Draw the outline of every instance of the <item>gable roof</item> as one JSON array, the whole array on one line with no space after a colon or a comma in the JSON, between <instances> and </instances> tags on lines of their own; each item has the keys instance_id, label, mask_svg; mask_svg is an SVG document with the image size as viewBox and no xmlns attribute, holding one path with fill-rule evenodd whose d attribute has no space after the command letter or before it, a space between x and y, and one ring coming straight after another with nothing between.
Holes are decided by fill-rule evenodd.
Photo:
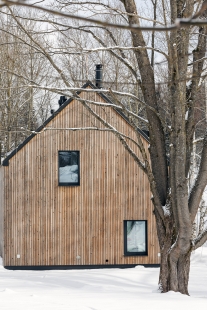
<instances>
[{"instance_id":1,"label":"gable roof","mask_svg":"<svg viewBox=\"0 0 207 310\"><path fill-rule=\"evenodd\" d=\"M70 98L64 102L45 122L39 127L35 130L35 132L39 132L43 130L48 123L54 118L68 105L74 100L74 98ZM36 136L36 133L33 133L25 139L21 144L20 143L16 149L15 149L3 160L2 165L4 166L8 166L9 164L9 160L29 142L32 138ZM113 104L113 102L105 95L100 91L99 93L98 91L99 96L107 103L109 103ZM93 89L98 89L91 81L87 81L82 87L84 89L90 86ZM140 133L143 138L149 142L149 138L145 132L138 128L137 129L139 133ZM127 117L120 111L114 108L115 111L128 122L130 126L131 126ZM81 92L82 91L78 91L77 94L80 94Z\"/></svg>"}]
</instances>

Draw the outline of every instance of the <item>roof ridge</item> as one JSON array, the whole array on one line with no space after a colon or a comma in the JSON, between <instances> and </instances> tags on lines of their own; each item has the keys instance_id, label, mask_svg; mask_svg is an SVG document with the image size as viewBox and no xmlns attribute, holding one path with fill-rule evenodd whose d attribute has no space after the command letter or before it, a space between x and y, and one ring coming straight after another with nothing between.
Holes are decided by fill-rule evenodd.
<instances>
[{"instance_id":1,"label":"roof ridge","mask_svg":"<svg viewBox=\"0 0 207 310\"><path fill-rule=\"evenodd\" d=\"M9 164L9 160L19 151L34 137L36 136L36 132L37 133L44 129L47 124L54 118L69 104L75 99L73 98L69 98L50 116L48 118L44 123L35 130L35 134L34 132L30 135L21 143L4 159L2 163L3 166L8 166ZM86 81L86 82L81 88L85 89L86 88L89 86L93 88L94 89L99 89L89 80ZM113 103L105 94L101 93L101 88L99 93L98 91L98 93L105 101L109 103ZM129 120L121 111L119 111L115 108L113 108L116 112L128 122L131 127ZM149 137L140 129L137 127L138 132L140 133L145 140L149 141ZM78 93L76 94L81 94L81 90L80 90L76 92Z\"/></svg>"}]
</instances>

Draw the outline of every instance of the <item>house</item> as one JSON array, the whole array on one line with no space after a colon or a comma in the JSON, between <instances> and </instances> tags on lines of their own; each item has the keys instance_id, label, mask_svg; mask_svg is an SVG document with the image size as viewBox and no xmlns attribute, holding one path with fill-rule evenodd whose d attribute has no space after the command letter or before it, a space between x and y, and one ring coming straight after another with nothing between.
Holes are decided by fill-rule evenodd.
<instances>
[{"instance_id":1,"label":"house","mask_svg":"<svg viewBox=\"0 0 207 310\"><path fill-rule=\"evenodd\" d=\"M148 266L159 264L159 249L149 183L146 176L133 160L113 133L108 131L88 130L71 131L66 128L103 127L97 119L89 113L85 107L77 100L69 99L62 104L36 132L30 136L4 160L0 168L0 213L0 251L5 268L16 269L82 268L107 267L130 267L140 264ZM134 130L124 116L111 107L103 107L97 106L93 108L113 125L126 135L136 138ZM105 103L109 102L108 98L101 93L92 93L80 92L81 97ZM146 149L148 145L147 136L139 129ZM91 82L87 82L83 87L96 88Z\"/></svg>"}]
</instances>

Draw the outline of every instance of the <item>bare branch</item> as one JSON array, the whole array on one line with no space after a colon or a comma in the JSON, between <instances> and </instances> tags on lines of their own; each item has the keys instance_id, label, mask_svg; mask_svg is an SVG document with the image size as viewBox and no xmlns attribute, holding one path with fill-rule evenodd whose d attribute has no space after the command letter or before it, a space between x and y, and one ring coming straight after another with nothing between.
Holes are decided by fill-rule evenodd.
<instances>
[{"instance_id":1,"label":"bare branch","mask_svg":"<svg viewBox=\"0 0 207 310\"><path fill-rule=\"evenodd\" d=\"M73 88L61 88L47 87L36 85L28 85L28 87L30 87L42 89L61 94L72 98L71 94L66 92L69 91L73 92L73 91L77 92L81 91L82 92L89 92L106 93L110 93L110 90L102 89L95 89ZM127 96L130 97L149 109L150 110L158 117L163 125L168 132L170 130L169 129L167 125L165 127L165 121L157 110L151 106L150 106L141 100L136 96L132 94L128 93L121 92L115 91L113 89L113 93L117 95ZM97 105L109 106L122 110L123 108L112 103L108 104L86 100L88 101L86 102ZM146 124L149 121L145 119L136 114L131 111L128 110L130 114L134 117L139 119L145 122ZM84 99L78 99L80 101ZM73 97L76 98L77 100L77 97Z\"/></svg>"},{"instance_id":2,"label":"bare branch","mask_svg":"<svg viewBox=\"0 0 207 310\"><path fill-rule=\"evenodd\" d=\"M106 127L112 130L115 135L120 141L124 147L133 158L135 161L144 172L146 172L146 170L145 166L140 160L133 150L130 147L127 143L126 141L115 128L102 118L92 109L90 107L86 102L82 101L83 106L94 116Z\"/></svg>"},{"instance_id":3,"label":"bare branch","mask_svg":"<svg viewBox=\"0 0 207 310\"><path fill-rule=\"evenodd\" d=\"M196 215L203 192L207 184L207 130L203 141L203 148L201 157L201 161L198 174L193 187L190 194L189 199L189 210L191 214L191 221L193 222Z\"/></svg>"},{"instance_id":4,"label":"bare branch","mask_svg":"<svg viewBox=\"0 0 207 310\"><path fill-rule=\"evenodd\" d=\"M134 121L134 115L129 112L132 112L128 110L125 105L124 105L119 101L111 89L110 92L110 93L113 99L117 105L121 105L124 111L127 115L129 119L129 121L131 125L134 129L136 134L140 150L145 164L146 172L150 184L151 192L153 193L154 197L154 204L155 208L158 212L161 218L163 219L164 215L162 207L160 203L159 195L155 184L156 183L152 172L148 157L143 143L139 132L137 130L137 126L135 122Z\"/></svg>"},{"instance_id":5,"label":"bare branch","mask_svg":"<svg viewBox=\"0 0 207 310\"><path fill-rule=\"evenodd\" d=\"M82 2L74 2L74 1L70 3L61 1L61 4L65 4L66 6L71 5L75 5L73 4L80 5L80 6L86 4L86 5L90 5L92 4L96 6L103 6L111 11L117 12L118 16L122 16L126 21L128 20L124 17L127 16L131 16L136 15L131 13L131 14L126 12L119 9L114 8L104 3L98 2L100 3L90 1L90 4L88 1ZM154 22L155 20L141 16L137 16L141 19L149 21ZM163 25L163 23L156 21L157 24Z\"/></svg>"},{"instance_id":6,"label":"bare branch","mask_svg":"<svg viewBox=\"0 0 207 310\"><path fill-rule=\"evenodd\" d=\"M194 240L193 241L193 249L195 250L203 245L207 240L207 229L206 229Z\"/></svg>"},{"instance_id":7,"label":"bare branch","mask_svg":"<svg viewBox=\"0 0 207 310\"><path fill-rule=\"evenodd\" d=\"M34 44L41 50L42 54L44 54L56 71L58 72L66 86L69 87L71 86L71 84L68 80L64 73L53 60L47 51L34 39L26 29L19 21L14 15L14 14L10 7L8 8L11 14L15 20L16 22L19 26L25 33Z\"/></svg>"},{"instance_id":8,"label":"bare branch","mask_svg":"<svg viewBox=\"0 0 207 310\"><path fill-rule=\"evenodd\" d=\"M71 131L105 131L115 133L117 132L112 129L106 128L90 127L72 128L58 128L46 127L40 132L31 131L31 133L33 133L38 134L44 131L49 131L47 130L58 131L62 130ZM119 131L119 134L124 138L125 138L130 141L140 149L140 145L133 139L130 137ZM77 97L76 100L78 100Z\"/></svg>"},{"instance_id":9,"label":"bare branch","mask_svg":"<svg viewBox=\"0 0 207 310\"><path fill-rule=\"evenodd\" d=\"M168 55L160 50L155 48L144 46L146 47L140 46L136 47L132 47L116 46L107 47L103 47L91 49L81 49L81 52L79 52L80 54L93 52L106 51L117 50L115 49L122 50L136 50L143 49L152 50L163 55L168 59ZM74 52L67 52L67 54L77 54L78 52L76 51Z\"/></svg>"},{"instance_id":10,"label":"bare branch","mask_svg":"<svg viewBox=\"0 0 207 310\"><path fill-rule=\"evenodd\" d=\"M90 23L94 23L99 25L111 27L113 28L129 30L133 32L139 33L141 29L141 31L159 31L157 32L175 31L182 27L189 27L190 25L199 26L203 26L207 25L207 22L203 20L191 19L193 18L185 19L177 19L174 24L164 27L154 26L156 27L146 26L142 26L134 24L130 26L113 23L106 22L102 21L99 19L94 19L82 16L65 13L55 10L50 9L46 7L30 4L23 1L17 1L17 2L9 0L4 0L3 4L0 7L16 5L14 6L23 6L44 11L45 12L55 15L62 16L62 17L85 21ZM132 14L127 14L130 15Z\"/></svg>"},{"instance_id":11,"label":"bare branch","mask_svg":"<svg viewBox=\"0 0 207 310\"><path fill-rule=\"evenodd\" d=\"M207 1L205 0L202 4L202 5L199 11L194 15L193 15L192 19L196 19L197 18L203 14L207 8Z\"/></svg>"}]
</instances>

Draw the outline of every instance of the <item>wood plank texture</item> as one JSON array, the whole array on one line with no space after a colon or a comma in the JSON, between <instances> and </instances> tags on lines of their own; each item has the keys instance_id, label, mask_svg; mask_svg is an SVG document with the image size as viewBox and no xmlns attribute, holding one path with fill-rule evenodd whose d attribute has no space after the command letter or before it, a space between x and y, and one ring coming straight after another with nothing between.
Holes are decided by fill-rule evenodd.
<instances>
[{"instance_id":1,"label":"wood plank texture","mask_svg":"<svg viewBox=\"0 0 207 310\"><path fill-rule=\"evenodd\" d=\"M50 265L95 265L118 264L159 264L159 248L156 233L156 228L149 185L147 178L123 147L119 141L111 132L85 131L46 130L37 135L32 139L14 156L9 161L9 166L4 168L4 255L3 260L5 266ZM148 256L124 256L123 220L148 220ZM80 102L73 101L48 123L46 128L103 127L83 106ZM58 150L80 150L80 186L58 186ZM93 107L97 112L119 130L129 136L136 138L134 131L124 119L111 108L104 107ZM104 101L98 94L85 94L90 99L95 97L95 101ZM130 143L131 147L138 153L138 149ZM146 147L148 147L147 142L143 141Z\"/></svg>"}]
</instances>

